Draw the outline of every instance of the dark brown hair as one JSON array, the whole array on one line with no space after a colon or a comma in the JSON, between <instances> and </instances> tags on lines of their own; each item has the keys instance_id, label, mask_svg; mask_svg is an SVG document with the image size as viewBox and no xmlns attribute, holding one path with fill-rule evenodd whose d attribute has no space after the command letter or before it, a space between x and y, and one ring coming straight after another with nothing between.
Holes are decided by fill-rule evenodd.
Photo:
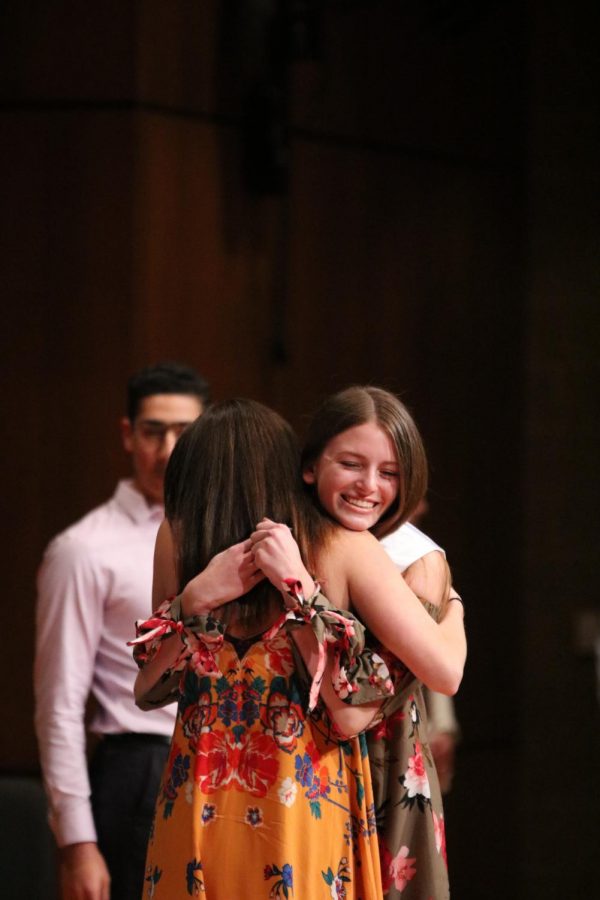
<instances>
[{"instance_id":1,"label":"dark brown hair","mask_svg":"<svg viewBox=\"0 0 600 900\"><path fill-rule=\"evenodd\" d=\"M350 428L370 422L375 423L389 435L396 449L401 474L398 497L377 523L370 529L377 538L382 538L408 520L426 493L428 472L426 454L420 434L414 420L405 405L393 394L381 388L369 386L353 386L328 397L321 405L312 418L301 457L302 472L315 464L331 439ZM316 498L316 487L312 485L305 488L312 496Z\"/></svg>"},{"instance_id":2,"label":"dark brown hair","mask_svg":"<svg viewBox=\"0 0 600 900\"><path fill-rule=\"evenodd\" d=\"M164 361L144 368L131 376L128 381L127 388L127 415L131 423L134 423L143 399L149 396L168 394L174 394L195 396L204 408L209 402L209 389L208 382L197 372L189 366L174 361Z\"/></svg>"},{"instance_id":3,"label":"dark brown hair","mask_svg":"<svg viewBox=\"0 0 600 900\"><path fill-rule=\"evenodd\" d=\"M311 548L321 543L328 527L313 511L302 488L299 445L291 426L274 411L253 400L235 399L215 404L186 429L176 444L168 464L165 479L165 508L175 536L180 589L206 566L215 555L233 544L248 538L263 517L288 524L292 529L305 561L312 558ZM229 604L222 617L229 622L234 611L238 622L250 626L259 621L265 605L274 595L272 587L264 581L238 601Z\"/></svg>"}]
</instances>

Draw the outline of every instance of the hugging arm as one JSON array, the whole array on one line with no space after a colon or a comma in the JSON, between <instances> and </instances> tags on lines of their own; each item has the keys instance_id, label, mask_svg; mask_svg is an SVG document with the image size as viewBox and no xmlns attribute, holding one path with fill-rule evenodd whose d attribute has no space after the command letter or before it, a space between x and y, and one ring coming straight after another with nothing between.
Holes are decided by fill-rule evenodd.
<instances>
[{"instance_id":1,"label":"hugging arm","mask_svg":"<svg viewBox=\"0 0 600 900\"><path fill-rule=\"evenodd\" d=\"M216 555L205 569L189 582L177 597L178 581L174 540L169 523L166 519L160 526L155 545L152 601L155 616L143 624L146 635L156 628L158 636L149 652L135 651L136 659L141 666L134 687L136 704L144 709L151 709L177 699L178 672L182 670L190 653L184 641L186 619L207 615L220 606L244 594L265 577L255 568L249 540L239 543Z\"/></svg>"},{"instance_id":2,"label":"hugging arm","mask_svg":"<svg viewBox=\"0 0 600 900\"><path fill-rule=\"evenodd\" d=\"M260 523L251 537L255 561L274 586L281 590L287 578L301 583L306 596L310 596L317 586L302 562L297 545L288 526L265 519ZM353 706L343 701L334 686L337 676L332 653L328 653L320 688L320 696L336 726L342 734L349 737L369 728L378 714L383 701L379 699ZM292 628L292 636L310 675L314 676L317 669L319 657L319 645L314 629L301 626ZM284 601L288 597L284 591Z\"/></svg>"},{"instance_id":3,"label":"hugging arm","mask_svg":"<svg viewBox=\"0 0 600 900\"><path fill-rule=\"evenodd\" d=\"M381 643L405 664L427 687L444 694L455 694L460 684L466 657L466 642L462 602L449 602L443 619L438 624L427 612L376 539L368 532L355 533L345 532L340 554L346 569L352 604L361 618ZM431 554L431 565L446 565L439 554ZM430 577L433 584L433 572Z\"/></svg>"},{"instance_id":4,"label":"hugging arm","mask_svg":"<svg viewBox=\"0 0 600 900\"><path fill-rule=\"evenodd\" d=\"M449 603L443 619L439 624L430 616L379 543L369 532L356 532L340 529L327 552L326 568L345 578L353 609L381 643L407 666L427 687L445 694L454 694L460 685L466 657L466 643L462 604L458 602ZM269 536L266 574L274 584L280 583L285 574L286 557L282 550L277 556L273 549L278 540L282 547L294 539L286 526L270 523L260 525ZM440 553L429 554L427 580L432 596L424 598L439 603L441 599L441 586L447 576L446 562ZM262 559L260 545L265 539L258 530L252 535L257 563ZM340 602L335 596L329 596L333 602ZM295 559L290 550L289 559Z\"/></svg>"}]
</instances>

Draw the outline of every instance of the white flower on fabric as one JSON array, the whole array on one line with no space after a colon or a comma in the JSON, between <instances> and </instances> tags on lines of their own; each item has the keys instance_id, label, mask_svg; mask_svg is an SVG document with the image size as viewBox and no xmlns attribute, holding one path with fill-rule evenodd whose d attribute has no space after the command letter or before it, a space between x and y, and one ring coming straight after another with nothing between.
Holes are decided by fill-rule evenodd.
<instances>
[{"instance_id":1,"label":"white flower on fabric","mask_svg":"<svg viewBox=\"0 0 600 900\"><path fill-rule=\"evenodd\" d=\"M297 786L294 780L290 777L286 777L282 782L278 790L278 797L280 802L287 807L291 807L295 803L297 792Z\"/></svg>"},{"instance_id":2,"label":"white flower on fabric","mask_svg":"<svg viewBox=\"0 0 600 900\"><path fill-rule=\"evenodd\" d=\"M392 691L393 687L389 669L382 657L373 652L372 656L373 674L371 677L385 690L389 692Z\"/></svg>"},{"instance_id":3,"label":"white flower on fabric","mask_svg":"<svg viewBox=\"0 0 600 900\"><path fill-rule=\"evenodd\" d=\"M333 674L333 686L340 699L344 699L357 689L355 688L348 679L346 671L341 665L336 673Z\"/></svg>"},{"instance_id":4,"label":"white flower on fabric","mask_svg":"<svg viewBox=\"0 0 600 900\"><path fill-rule=\"evenodd\" d=\"M404 775L404 785L407 789L409 798L420 795L429 800L431 795L429 782L421 751L421 743L415 742L415 754L408 759L408 768Z\"/></svg>"}]
</instances>

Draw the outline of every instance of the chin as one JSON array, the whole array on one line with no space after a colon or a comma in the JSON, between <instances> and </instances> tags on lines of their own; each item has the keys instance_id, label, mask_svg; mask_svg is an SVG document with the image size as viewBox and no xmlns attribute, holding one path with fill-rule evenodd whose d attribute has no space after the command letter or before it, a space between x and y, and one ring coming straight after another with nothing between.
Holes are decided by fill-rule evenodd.
<instances>
[{"instance_id":1,"label":"chin","mask_svg":"<svg viewBox=\"0 0 600 900\"><path fill-rule=\"evenodd\" d=\"M351 519L340 517L339 521L342 526L349 530L359 532L369 530L376 523L371 521L358 521Z\"/></svg>"}]
</instances>

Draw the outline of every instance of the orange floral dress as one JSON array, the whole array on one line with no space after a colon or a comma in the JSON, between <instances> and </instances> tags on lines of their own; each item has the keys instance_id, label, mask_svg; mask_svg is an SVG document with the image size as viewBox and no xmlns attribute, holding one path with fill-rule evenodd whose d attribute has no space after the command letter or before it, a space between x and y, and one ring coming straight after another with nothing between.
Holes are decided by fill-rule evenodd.
<instances>
[{"instance_id":1,"label":"orange floral dress","mask_svg":"<svg viewBox=\"0 0 600 900\"><path fill-rule=\"evenodd\" d=\"M310 683L300 665L284 616L280 622L245 648L228 639L214 619L195 616L193 634L187 629L188 655L178 682L178 714L171 750L159 794L147 857L144 897L160 900L176 900L197 896L212 900L258 900L262 898L295 898L299 900L381 900L382 890L371 780L365 738L339 740L319 701L312 712L307 712ZM318 611L312 628L334 640ZM155 619L140 628L156 639ZM343 684L348 685L348 673L344 670Z\"/></svg>"}]
</instances>

